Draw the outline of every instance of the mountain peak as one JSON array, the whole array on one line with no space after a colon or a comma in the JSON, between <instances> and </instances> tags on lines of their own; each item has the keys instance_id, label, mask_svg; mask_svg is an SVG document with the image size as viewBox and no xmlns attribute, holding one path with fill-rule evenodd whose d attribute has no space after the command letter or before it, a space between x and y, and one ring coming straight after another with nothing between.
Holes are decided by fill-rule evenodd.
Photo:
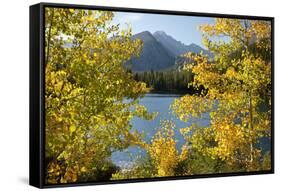
<instances>
[{"instance_id":1,"label":"mountain peak","mask_svg":"<svg viewBox=\"0 0 281 191\"><path fill-rule=\"evenodd\" d=\"M159 42L170 52L174 55L172 56L177 56L185 52L186 52L186 46L181 42L175 39L171 36L167 34L163 31L156 31L153 35L156 39Z\"/></svg>"},{"instance_id":2,"label":"mountain peak","mask_svg":"<svg viewBox=\"0 0 281 191\"><path fill-rule=\"evenodd\" d=\"M152 37L152 34L148 31L143 31L137 34L141 34L146 35L151 35Z\"/></svg>"},{"instance_id":3,"label":"mountain peak","mask_svg":"<svg viewBox=\"0 0 281 191\"><path fill-rule=\"evenodd\" d=\"M144 41L154 40L154 36L148 31L144 31L139 33L138 33L132 36L133 39L140 39Z\"/></svg>"},{"instance_id":4,"label":"mountain peak","mask_svg":"<svg viewBox=\"0 0 281 191\"><path fill-rule=\"evenodd\" d=\"M156 38L148 31L144 31L139 33L132 36L133 39L140 39L143 43L142 50L139 56L139 57L132 59L132 65L131 67L132 71L136 71L140 72L144 71L148 71L152 70L157 71L172 67L174 64L175 60L174 56L171 55L160 42L158 42Z\"/></svg>"},{"instance_id":5,"label":"mountain peak","mask_svg":"<svg viewBox=\"0 0 281 191\"><path fill-rule=\"evenodd\" d=\"M131 68L133 72L139 71L137 72L144 71L151 71L149 70L159 71L164 69L171 68L175 65L176 58L185 53L188 52L200 53L202 50L204 54L205 53L209 53L198 45L191 43L190 45L186 45L179 41L178 41L171 36L167 34L163 31L157 31L152 34L148 31L144 31L139 33L132 36L132 39L140 39L143 43L142 50L139 57L132 59L132 64Z\"/></svg>"},{"instance_id":6,"label":"mountain peak","mask_svg":"<svg viewBox=\"0 0 281 191\"><path fill-rule=\"evenodd\" d=\"M185 53L188 52L200 53L202 50L204 54L209 54L207 51L198 45L194 43L192 43L188 45L186 45L180 41L179 41L175 39L171 36L167 34L163 31L156 31L153 35L156 39L159 42L170 52L175 56L175 57Z\"/></svg>"},{"instance_id":7,"label":"mountain peak","mask_svg":"<svg viewBox=\"0 0 281 191\"><path fill-rule=\"evenodd\" d=\"M158 40L162 38L165 39L169 40L169 41L173 40L171 41L178 41L176 40L171 36L166 33L167 32L161 31L157 31L153 33L153 35L157 40L158 38Z\"/></svg>"},{"instance_id":8,"label":"mountain peak","mask_svg":"<svg viewBox=\"0 0 281 191\"><path fill-rule=\"evenodd\" d=\"M163 31L157 31L152 34L154 35L168 35Z\"/></svg>"},{"instance_id":9,"label":"mountain peak","mask_svg":"<svg viewBox=\"0 0 281 191\"><path fill-rule=\"evenodd\" d=\"M194 43L189 44L190 47L200 47L200 46Z\"/></svg>"}]
</instances>

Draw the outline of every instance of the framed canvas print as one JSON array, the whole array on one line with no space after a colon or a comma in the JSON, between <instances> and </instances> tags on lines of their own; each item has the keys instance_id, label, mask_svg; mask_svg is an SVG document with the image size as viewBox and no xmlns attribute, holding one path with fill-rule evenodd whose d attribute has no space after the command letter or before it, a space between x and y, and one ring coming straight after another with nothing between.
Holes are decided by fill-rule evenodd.
<instances>
[{"instance_id":1,"label":"framed canvas print","mask_svg":"<svg viewBox=\"0 0 281 191\"><path fill-rule=\"evenodd\" d=\"M121 8L62 4L40 3L30 7L30 184L40 188L83 185L211 177L218 177L240 175L267 174L274 173L274 19L270 17L248 16Z\"/></svg>"}]
</instances>

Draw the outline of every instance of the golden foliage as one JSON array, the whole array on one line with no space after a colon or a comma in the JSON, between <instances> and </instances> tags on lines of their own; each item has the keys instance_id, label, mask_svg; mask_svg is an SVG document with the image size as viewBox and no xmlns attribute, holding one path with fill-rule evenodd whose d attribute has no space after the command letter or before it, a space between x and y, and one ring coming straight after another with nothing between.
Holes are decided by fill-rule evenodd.
<instances>
[{"instance_id":1,"label":"golden foliage","mask_svg":"<svg viewBox=\"0 0 281 191\"><path fill-rule=\"evenodd\" d=\"M142 45L140 41L131 39L131 29L122 30L111 22L114 16L113 12L103 11L96 11L76 9L46 8L45 15L45 93L46 129L46 152L47 168L46 183L64 183L75 182L85 174L94 172L99 168L103 169L103 162L115 151L125 149L131 144L137 144L141 142L139 133L131 132L130 120L135 116L149 119L153 118L144 107L138 104L137 98L142 97L147 91L146 85L133 80L132 76L123 66L130 59L139 55Z\"/></svg>"},{"instance_id":2,"label":"golden foliage","mask_svg":"<svg viewBox=\"0 0 281 191\"><path fill-rule=\"evenodd\" d=\"M259 142L260 138L270 136L271 124L270 122L271 116L271 28L270 23L263 21L259 21L232 19L226 19L218 18L214 25L205 25L201 26L205 44L214 55L214 59L210 59L205 55L186 54L195 62L187 69L191 69L195 76L191 85L198 88L203 87L202 94L198 95L185 96L175 101L171 107L177 116L182 120L192 122L193 117L202 117L202 114L210 113L210 126L207 128L198 127L193 129L193 134L185 134L187 140L192 143L192 147L199 151L204 155L210 156L214 159L218 159L224 161L229 165L239 164L244 168L248 170L257 170L261 167L256 163L260 160L261 154L261 150L255 146ZM221 40L215 40L216 37Z\"/></svg>"},{"instance_id":3,"label":"golden foliage","mask_svg":"<svg viewBox=\"0 0 281 191\"><path fill-rule=\"evenodd\" d=\"M185 160L187 156L187 150L184 146L182 149L181 154L178 153L176 146L176 141L174 138L174 130L175 126L172 121L163 121L161 125L161 127L152 140L151 144L147 146L148 153L151 158L153 165L157 170L157 174L153 175L154 176L162 177L165 176L174 176L175 174L174 170L180 161Z\"/></svg>"}]
</instances>

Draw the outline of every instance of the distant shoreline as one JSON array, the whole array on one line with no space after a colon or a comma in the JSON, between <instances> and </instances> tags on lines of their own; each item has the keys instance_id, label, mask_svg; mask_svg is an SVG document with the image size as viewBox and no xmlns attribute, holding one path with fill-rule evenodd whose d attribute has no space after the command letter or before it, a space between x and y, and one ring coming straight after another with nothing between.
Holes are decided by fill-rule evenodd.
<instances>
[{"instance_id":1,"label":"distant shoreline","mask_svg":"<svg viewBox=\"0 0 281 191\"><path fill-rule=\"evenodd\" d=\"M143 98L146 97L161 97L165 98L165 97L169 98L170 97L174 97L179 98L188 94L188 93L179 92L171 91L151 91L147 93L146 93Z\"/></svg>"},{"instance_id":2,"label":"distant shoreline","mask_svg":"<svg viewBox=\"0 0 281 191\"><path fill-rule=\"evenodd\" d=\"M182 96L188 94L190 94L186 91L169 90L165 91L167 90L158 91L160 90L152 90L146 94L165 94L170 95L168 94L182 95Z\"/></svg>"}]
</instances>

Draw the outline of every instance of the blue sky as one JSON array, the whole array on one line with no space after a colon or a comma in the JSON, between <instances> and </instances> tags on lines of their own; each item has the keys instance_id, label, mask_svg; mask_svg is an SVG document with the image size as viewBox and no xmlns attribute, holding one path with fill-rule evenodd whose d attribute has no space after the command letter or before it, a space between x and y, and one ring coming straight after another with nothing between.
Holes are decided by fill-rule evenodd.
<instances>
[{"instance_id":1,"label":"blue sky","mask_svg":"<svg viewBox=\"0 0 281 191\"><path fill-rule=\"evenodd\" d=\"M132 28L134 34L144 31L150 31L152 34L156 31L163 31L175 38L175 39L180 41L187 45L194 43L204 47L202 44L202 37L200 32L198 28L201 24L214 23L214 18L202 17L182 16L174 15L152 14L121 12L115 12L115 16L113 22L121 24L121 28L127 27L127 24L130 24Z\"/></svg>"}]
</instances>

